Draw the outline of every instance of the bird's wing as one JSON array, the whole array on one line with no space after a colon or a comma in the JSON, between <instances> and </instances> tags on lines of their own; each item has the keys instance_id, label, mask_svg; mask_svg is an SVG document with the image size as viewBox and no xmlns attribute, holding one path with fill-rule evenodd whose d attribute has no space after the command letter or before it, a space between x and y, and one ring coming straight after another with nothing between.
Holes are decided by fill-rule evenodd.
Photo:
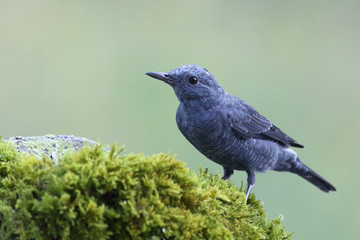
<instances>
[{"instance_id":1,"label":"bird's wing","mask_svg":"<svg viewBox=\"0 0 360 240\"><path fill-rule=\"evenodd\" d=\"M231 96L231 104L225 106L222 110L226 115L227 120L229 123L236 136L243 138L252 138L269 140L274 141L282 145L295 147L304 148L304 146L295 142L295 140L288 136L277 127L264 117L260 114L252 107L244 101L238 98Z\"/></svg>"}]
</instances>

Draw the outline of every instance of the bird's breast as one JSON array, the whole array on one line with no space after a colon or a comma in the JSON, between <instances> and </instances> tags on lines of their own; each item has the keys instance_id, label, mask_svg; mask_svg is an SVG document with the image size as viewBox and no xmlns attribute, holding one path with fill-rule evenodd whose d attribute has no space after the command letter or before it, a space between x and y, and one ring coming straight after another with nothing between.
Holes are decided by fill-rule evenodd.
<instances>
[{"instance_id":1,"label":"bird's breast","mask_svg":"<svg viewBox=\"0 0 360 240\"><path fill-rule=\"evenodd\" d=\"M202 111L200 110L195 111L185 110L179 107L176 118L178 127L182 133L192 145L205 155L209 157L216 153L216 154L220 153L219 149L224 149L223 145L224 145L228 136L225 135L230 134L230 132L220 115L220 114L215 111L209 110Z\"/></svg>"}]
</instances>

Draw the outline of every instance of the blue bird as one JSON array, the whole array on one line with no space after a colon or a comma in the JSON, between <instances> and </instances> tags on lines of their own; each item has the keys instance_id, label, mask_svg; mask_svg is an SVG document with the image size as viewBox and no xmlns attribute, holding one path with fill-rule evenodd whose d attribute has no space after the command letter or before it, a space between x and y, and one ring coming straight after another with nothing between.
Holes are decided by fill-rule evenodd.
<instances>
[{"instance_id":1,"label":"blue bird","mask_svg":"<svg viewBox=\"0 0 360 240\"><path fill-rule=\"evenodd\" d=\"M223 180L229 179L235 170L246 171L247 175L247 181L246 200L255 182L255 172L263 172L270 170L291 172L299 175L325 192L336 191L335 187L318 174L302 163L295 152L288 147L305 148L287 135L259 113L245 101L229 94L219 85L213 75L206 69L196 65L185 65L165 73L159 72L149 72L145 74L171 85L180 103L176 115L176 121L179 129L188 141L199 151L209 159L221 165L224 171Z\"/></svg>"}]
</instances>

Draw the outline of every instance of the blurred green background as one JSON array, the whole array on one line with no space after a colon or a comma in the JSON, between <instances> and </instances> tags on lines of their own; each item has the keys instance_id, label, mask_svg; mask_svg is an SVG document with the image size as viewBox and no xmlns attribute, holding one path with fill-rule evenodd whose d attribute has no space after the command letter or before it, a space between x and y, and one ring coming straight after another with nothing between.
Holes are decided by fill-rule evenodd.
<instances>
[{"instance_id":1,"label":"blurred green background","mask_svg":"<svg viewBox=\"0 0 360 240\"><path fill-rule=\"evenodd\" d=\"M0 82L1 96L0 135L4 137L18 135L71 134L109 143L118 142L126 145L127 151L151 154L159 152L172 152L191 169L198 171L200 165L222 175L222 168L206 159L189 144L177 129L175 117L178 102L170 86L143 75L148 71L166 71L185 64L197 64L209 69L228 92L244 99L289 135L308 148L297 151L302 160L336 186L338 193L325 194L302 179L292 174L272 172L257 175L257 182L252 192L263 201L270 218L283 214L287 232L295 231L294 239L357 239L360 223L359 169L360 165L360 102L359 97L360 77L360 1L352 1L142 1L4 1L0 1ZM245 173L236 171L231 180L239 186L247 178Z\"/></svg>"}]
</instances>

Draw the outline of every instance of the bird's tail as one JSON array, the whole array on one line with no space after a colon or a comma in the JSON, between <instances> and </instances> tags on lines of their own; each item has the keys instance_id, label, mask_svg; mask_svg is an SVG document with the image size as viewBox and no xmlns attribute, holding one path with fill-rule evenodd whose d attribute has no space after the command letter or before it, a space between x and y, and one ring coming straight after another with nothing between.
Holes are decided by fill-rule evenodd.
<instances>
[{"instance_id":1,"label":"bird's tail","mask_svg":"<svg viewBox=\"0 0 360 240\"><path fill-rule=\"evenodd\" d=\"M334 191L336 191L335 187L318 174L314 171L301 162L298 158L296 162L301 164L297 164L297 167L290 169L290 172L296 173L297 174L316 186L321 190L325 192Z\"/></svg>"}]
</instances>

